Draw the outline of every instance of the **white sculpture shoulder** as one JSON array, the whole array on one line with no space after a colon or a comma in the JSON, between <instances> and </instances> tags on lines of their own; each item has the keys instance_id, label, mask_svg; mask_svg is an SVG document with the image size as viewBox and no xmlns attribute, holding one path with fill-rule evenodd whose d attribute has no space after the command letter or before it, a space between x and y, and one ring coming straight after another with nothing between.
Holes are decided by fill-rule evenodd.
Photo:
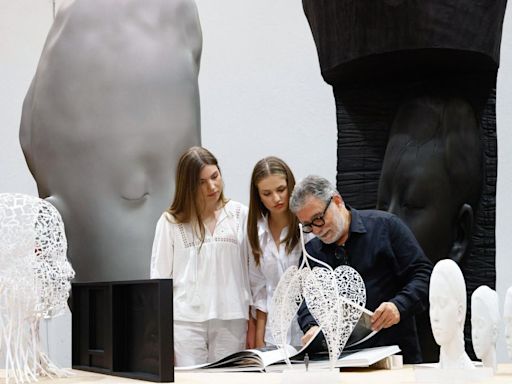
<instances>
[{"instance_id":1,"label":"white sculpture shoulder","mask_svg":"<svg viewBox=\"0 0 512 384\"><path fill-rule=\"evenodd\" d=\"M431 326L436 343L440 346L440 356L439 367L453 369L466 369L475 368L465 351L463 331L466 313L466 287L463 275L457 264L453 260L445 259L438 262L434 267L431 278L429 292Z\"/></svg>"},{"instance_id":2,"label":"white sculpture shoulder","mask_svg":"<svg viewBox=\"0 0 512 384\"><path fill-rule=\"evenodd\" d=\"M503 316L505 324L505 339L509 358L512 358L512 287L509 287L506 293L504 305L504 312Z\"/></svg>"},{"instance_id":3,"label":"white sculpture shoulder","mask_svg":"<svg viewBox=\"0 0 512 384\"><path fill-rule=\"evenodd\" d=\"M498 335L499 322L500 318L499 309L499 302L497 292L485 285L477 288L473 293L471 299L471 306L472 310L471 317L471 325L473 346L477 357L482 360L484 366L491 368L496 372L496 343Z\"/></svg>"}]
</instances>

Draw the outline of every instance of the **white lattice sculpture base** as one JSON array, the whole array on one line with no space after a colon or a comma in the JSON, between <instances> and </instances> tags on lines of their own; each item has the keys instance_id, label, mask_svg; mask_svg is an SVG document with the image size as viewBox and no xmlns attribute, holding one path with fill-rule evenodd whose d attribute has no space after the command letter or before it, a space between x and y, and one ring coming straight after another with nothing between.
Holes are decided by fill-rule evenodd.
<instances>
[{"instance_id":1,"label":"white lattice sculpture base","mask_svg":"<svg viewBox=\"0 0 512 384\"><path fill-rule=\"evenodd\" d=\"M70 290L70 281L74 276L74 272L66 257L67 245L63 222L59 213L52 205L39 198L20 194L5 194L0 194L0 292L0 349L5 360L6 382L22 383L36 381L38 376L62 376L68 373L64 370L57 368L48 358L42 350L39 333L40 319L53 317L61 313L66 305Z\"/></svg>"}]
</instances>

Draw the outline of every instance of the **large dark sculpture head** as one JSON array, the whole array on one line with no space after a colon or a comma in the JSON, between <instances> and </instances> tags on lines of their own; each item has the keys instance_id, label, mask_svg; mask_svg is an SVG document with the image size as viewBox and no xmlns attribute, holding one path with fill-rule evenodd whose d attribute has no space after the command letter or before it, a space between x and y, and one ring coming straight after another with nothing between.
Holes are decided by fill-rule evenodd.
<instances>
[{"instance_id":1,"label":"large dark sculpture head","mask_svg":"<svg viewBox=\"0 0 512 384\"><path fill-rule=\"evenodd\" d=\"M474 215L480 196L482 177L482 155L478 121L471 105L464 99L454 96L428 96L412 97L401 105L393 121L385 154L378 192L378 208L397 214L409 225L426 254L434 263L441 259L450 258L458 262L468 253L470 246Z\"/></svg>"},{"instance_id":2,"label":"large dark sculpture head","mask_svg":"<svg viewBox=\"0 0 512 384\"><path fill-rule=\"evenodd\" d=\"M155 222L169 204L173 189L174 172L179 154L187 148L200 142L199 91L197 82L202 39L196 7L192 0L77 0L68 3L60 10L49 34L35 75L24 103L20 133L20 141L29 167L37 183L40 197L46 198L58 208L64 220L69 241L69 256L80 280L123 280L149 277L150 254Z\"/></svg>"}]
</instances>

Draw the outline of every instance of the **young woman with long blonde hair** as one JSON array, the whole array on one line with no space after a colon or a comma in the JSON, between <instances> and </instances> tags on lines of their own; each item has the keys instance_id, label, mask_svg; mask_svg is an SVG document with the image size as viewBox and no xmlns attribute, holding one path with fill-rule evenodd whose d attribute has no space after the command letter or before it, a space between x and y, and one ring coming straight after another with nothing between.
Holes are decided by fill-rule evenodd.
<instances>
[{"instance_id":1,"label":"young woman with long blonde hair","mask_svg":"<svg viewBox=\"0 0 512 384\"><path fill-rule=\"evenodd\" d=\"M207 150L201 147L192 147L181 156L177 167L175 196L171 206L160 218L157 224L151 259L151 278L173 278L174 334L175 366L186 366L200 364L213 361L244 348L246 343L247 318L250 301L250 291L248 275L248 247L246 233L247 207L224 197L222 176L216 158Z\"/></svg>"},{"instance_id":2,"label":"young woman with long blonde hair","mask_svg":"<svg viewBox=\"0 0 512 384\"><path fill-rule=\"evenodd\" d=\"M297 217L289 210L289 198L295 185L295 179L293 173L284 161L276 157L271 156L260 160L256 164L251 175L249 214L248 221L248 237L252 252L252 258L249 268L252 294L253 298L253 306L256 310L256 326L255 347L261 347L274 342L267 323L267 316L274 291L282 275L287 268L293 265L298 266L302 252L299 240L300 236ZM300 346L302 333L295 319L292 324L289 340L290 344Z\"/></svg>"}]
</instances>

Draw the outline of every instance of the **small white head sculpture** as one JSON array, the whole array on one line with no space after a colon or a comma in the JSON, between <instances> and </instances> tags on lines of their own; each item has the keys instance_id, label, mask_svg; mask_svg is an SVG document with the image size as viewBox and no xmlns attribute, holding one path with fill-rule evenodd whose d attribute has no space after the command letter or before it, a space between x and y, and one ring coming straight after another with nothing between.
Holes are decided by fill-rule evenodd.
<instances>
[{"instance_id":1,"label":"small white head sculpture","mask_svg":"<svg viewBox=\"0 0 512 384\"><path fill-rule=\"evenodd\" d=\"M505 339L509 358L512 358L512 287L509 287L507 291L505 296L504 309L504 314L503 316L505 324Z\"/></svg>"},{"instance_id":2,"label":"small white head sculpture","mask_svg":"<svg viewBox=\"0 0 512 384\"><path fill-rule=\"evenodd\" d=\"M7 379L13 378L16 383L22 382L37 381L37 375L62 375L63 371L54 366L42 350L39 337L39 323L42 318L48 318L60 314L65 307L71 286L70 281L74 276L74 272L66 258L67 244L63 223L60 214L52 205L39 198L20 194L12 194L2 193L0 199L0 266L0 349L5 352L5 363Z\"/></svg>"},{"instance_id":3,"label":"small white head sculpture","mask_svg":"<svg viewBox=\"0 0 512 384\"><path fill-rule=\"evenodd\" d=\"M431 326L436 343L440 346L440 357L439 366L443 368L458 369L475 368L467 355L464 348L464 338L463 331L466 313L466 288L464 278L458 265L452 259L443 259L436 264L431 275L429 293Z\"/></svg>"},{"instance_id":4,"label":"small white head sculpture","mask_svg":"<svg viewBox=\"0 0 512 384\"><path fill-rule=\"evenodd\" d=\"M473 293L471 299L471 309L472 307L471 318L472 340L476 356L482 360L484 366L492 368L496 373L496 344L500 317L499 310L499 302L497 292L485 285L477 288Z\"/></svg>"}]
</instances>

